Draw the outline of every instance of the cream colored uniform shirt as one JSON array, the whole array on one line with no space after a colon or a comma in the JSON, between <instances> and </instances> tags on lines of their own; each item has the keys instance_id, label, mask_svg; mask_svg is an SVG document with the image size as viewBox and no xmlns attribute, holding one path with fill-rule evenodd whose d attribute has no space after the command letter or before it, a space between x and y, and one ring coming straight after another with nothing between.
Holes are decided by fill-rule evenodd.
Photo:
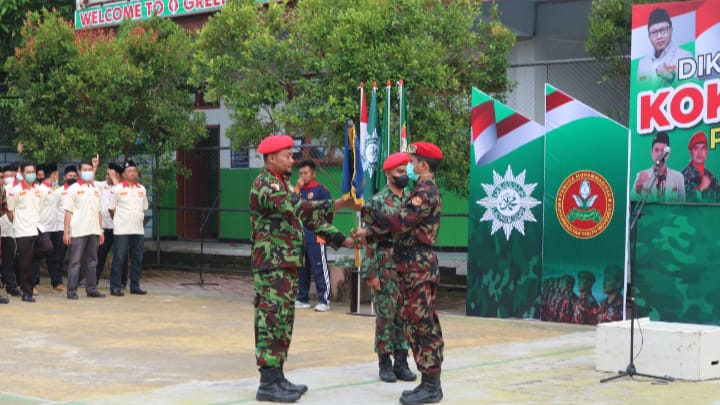
<instances>
[{"instance_id":1,"label":"cream colored uniform shirt","mask_svg":"<svg viewBox=\"0 0 720 405\"><path fill-rule=\"evenodd\" d=\"M45 197L45 203L41 212L40 225L44 232L52 232L56 230L57 226L56 222L55 207L56 201L53 195L53 190L52 186L49 186L43 182L39 186L39 188Z\"/></svg>"},{"instance_id":2,"label":"cream colored uniform shirt","mask_svg":"<svg viewBox=\"0 0 720 405\"><path fill-rule=\"evenodd\" d=\"M113 186L108 184L107 181L96 181L95 184L97 188L101 190L101 206L103 226L104 229L113 229L114 227L112 218L109 214L108 208L110 200L112 193Z\"/></svg>"},{"instance_id":3,"label":"cream colored uniform shirt","mask_svg":"<svg viewBox=\"0 0 720 405\"><path fill-rule=\"evenodd\" d=\"M137 183L133 186L124 181L113 187L108 209L115 210L113 219L114 229L114 235L144 235L144 211L148 209L148 202L146 190L143 186Z\"/></svg>"},{"instance_id":4,"label":"cream colored uniform shirt","mask_svg":"<svg viewBox=\"0 0 720 405\"><path fill-rule=\"evenodd\" d=\"M14 216L13 221L16 238L38 236L38 230L44 232L45 228L41 228L40 215L45 202L45 196L38 185L28 186L25 182L21 182L12 188L7 195L7 206L8 210L13 212Z\"/></svg>"},{"instance_id":5,"label":"cream colored uniform shirt","mask_svg":"<svg viewBox=\"0 0 720 405\"><path fill-rule=\"evenodd\" d=\"M94 235L100 235L102 231L100 223L100 190L97 189L92 182L84 182L78 179L78 182L69 187L67 191L68 193L63 202L63 207L65 211L73 213L70 224L70 236L73 238Z\"/></svg>"},{"instance_id":6,"label":"cream colored uniform shirt","mask_svg":"<svg viewBox=\"0 0 720 405\"><path fill-rule=\"evenodd\" d=\"M54 209L55 221L54 219L55 225L54 231L59 232L64 232L64 215L65 217L64 201L68 194L69 185L66 184L54 190L52 198L50 204L53 204Z\"/></svg>"}]
</instances>

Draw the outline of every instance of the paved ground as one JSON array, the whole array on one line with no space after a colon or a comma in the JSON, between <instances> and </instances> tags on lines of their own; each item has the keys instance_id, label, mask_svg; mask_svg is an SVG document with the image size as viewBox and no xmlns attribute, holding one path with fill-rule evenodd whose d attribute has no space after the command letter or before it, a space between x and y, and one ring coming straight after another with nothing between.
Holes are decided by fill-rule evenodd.
<instances>
[{"instance_id":1,"label":"paved ground","mask_svg":"<svg viewBox=\"0 0 720 405\"><path fill-rule=\"evenodd\" d=\"M219 282L221 286L180 286L184 282L196 282L197 274L167 271L146 272L143 286L151 292L147 295L90 299L82 295L78 301L68 301L64 295L52 293L44 280L37 303L27 304L15 299L8 305L0 306L4 326L0 341L5 353L0 358L0 404L185 404L192 405L253 403L257 382L252 335L251 287L248 276L206 274L205 282ZM446 342L443 384L446 404L553 403L672 403L705 404L720 400L720 381L657 384L647 379L625 379L602 385L598 380L608 375L594 371L594 328L532 321L473 318L462 315L462 304L452 298L440 315ZM373 318L347 315L345 305L336 304L329 313L299 310L286 374L294 381L309 384L310 390L299 403L305 404L396 404L400 391L413 387L411 383L384 384L377 379L376 357L372 352ZM107 280L102 281L100 291L107 291Z\"/></svg>"}]
</instances>

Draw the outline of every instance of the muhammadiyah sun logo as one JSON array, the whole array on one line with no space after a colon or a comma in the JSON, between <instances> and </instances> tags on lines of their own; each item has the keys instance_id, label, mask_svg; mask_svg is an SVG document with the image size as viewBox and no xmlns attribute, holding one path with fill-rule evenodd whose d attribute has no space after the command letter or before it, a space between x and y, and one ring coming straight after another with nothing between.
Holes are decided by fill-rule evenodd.
<instances>
[{"instance_id":1,"label":"muhammadiyah sun logo","mask_svg":"<svg viewBox=\"0 0 720 405\"><path fill-rule=\"evenodd\" d=\"M501 176L493 170L493 184L481 184L487 196L475 202L487 209L479 221L492 221L491 236L502 228L508 241L514 228L524 236L524 221L537 222L530 209L540 204L541 202L531 196L538 183L525 184L525 169L515 178L509 165L505 174Z\"/></svg>"},{"instance_id":2,"label":"muhammadiyah sun logo","mask_svg":"<svg viewBox=\"0 0 720 405\"><path fill-rule=\"evenodd\" d=\"M571 235L580 239L589 239L597 236L605 230L613 217L615 202L611 187L604 177L598 173L590 170L581 170L571 174L561 184L557 192L555 208L557 217L563 229Z\"/></svg>"}]
</instances>

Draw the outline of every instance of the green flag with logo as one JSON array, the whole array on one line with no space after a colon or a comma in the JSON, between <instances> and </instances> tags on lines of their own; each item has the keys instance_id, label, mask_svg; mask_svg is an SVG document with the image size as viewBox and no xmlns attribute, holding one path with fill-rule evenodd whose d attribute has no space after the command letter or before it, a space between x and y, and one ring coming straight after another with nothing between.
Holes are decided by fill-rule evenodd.
<instances>
[{"instance_id":1,"label":"green flag with logo","mask_svg":"<svg viewBox=\"0 0 720 405\"><path fill-rule=\"evenodd\" d=\"M470 143L471 153L468 223L469 228L466 313L470 315L496 317L539 317L536 306L540 286L542 255L542 215L544 128L539 124L516 112L478 89L472 88Z\"/></svg>"},{"instance_id":2,"label":"green flag with logo","mask_svg":"<svg viewBox=\"0 0 720 405\"><path fill-rule=\"evenodd\" d=\"M589 324L623 319L626 252L628 153L628 129L552 86L546 85L545 139L546 143L543 262L542 267L543 283L541 320Z\"/></svg>"}]
</instances>

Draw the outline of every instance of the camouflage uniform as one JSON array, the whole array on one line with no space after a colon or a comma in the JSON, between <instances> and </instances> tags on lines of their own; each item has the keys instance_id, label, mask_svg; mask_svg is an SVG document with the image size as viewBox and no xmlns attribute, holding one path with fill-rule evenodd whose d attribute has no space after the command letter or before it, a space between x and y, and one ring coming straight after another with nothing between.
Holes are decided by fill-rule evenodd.
<instances>
[{"instance_id":1,"label":"camouflage uniform","mask_svg":"<svg viewBox=\"0 0 720 405\"><path fill-rule=\"evenodd\" d=\"M598 311L597 319L598 323L616 321L622 320L623 310L623 295L618 293L611 302L608 302L608 296L600 303Z\"/></svg>"},{"instance_id":2,"label":"camouflage uniform","mask_svg":"<svg viewBox=\"0 0 720 405\"><path fill-rule=\"evenodd\" d=\"M378 240L376 242L368 245L366 251L366 259L362 263L361 271L363 278L368 279L378 277L380 282L380 291L371 290L372 299L376 312L375 352L379 354L392 354L396 351L408 351L408 344L404 335L401 315L402 299L399 284L399 279L393 257L393 240ZM406 193L400 198L387 187L374 195L367 205L372 209L391 215L397 212Z\"/></svg>"},{"instance_id":3,"label":"camouflage uniform","mask_svg":"<svg viewBox=\"0 0 720 405\"><path fill-rule=\"evenodd\" d=\"M575 303L572 322L578 324L582 324L593 325L597 324L598 319L597 315L598 311L598 304L591 292L582 292Z\"/></svg>"},{"instance_id":4,"label":"camouflage uniform","mask_svg":"<svg viewBox=\"0 0 720 405\"><path fill-rule=\"evenodd\" d=\"M295 309L294 305L297 289L298 268L302 266L303 256L303 226L310 228L326 240L328 244L336 248L342 245L345 236L328 222L334 212L333 201L323 201L311 202L301 200L300 196L287 186L288 178L277 176L265 167L254 181L250 194L250 210L252 233L252 261L255 295L254 303L255 309L254 323L257 365L261 367L282 367L286 359L292 335Z\"/></svg>"},{"instance_id":5,"label":"camouflage uniform","mask_svg":"<svg viewBox=\"0 0 720 405\"><path fill-rule=\"evenodd\" d=\"M685 186L686 200L690 202L717 202L720 195L720 186L716 176L705 167L704 173L702 173L691 163L682 170L685 181ZM697 189L701 183L703 174L707 176L710 180L710 185L703 191L698 191Z\"/></svg>"},{"instance_id":6,"label":"camouflage uniform","mask_svg":"<svg viewBox=\"0 0 720 405\"><path fill-rule=\"evenodd\" d=\"M439 269L437 257L431 247L436 242L440 223L441 199L434 179L420 180L414 189L403 202L399 211L394 214L387 214L366 206L362 210L363 219L369 228L368 240L373 241L376 235L387 233L399 233L398 243L394 247L394 258L400 279L400 286L404 302L402 312L404 333L412 350L418 370L425 376L439 373L442 365L444 344L439 320L435 310L435 302L439 281Z\"/></svg>"}]
</instances>

